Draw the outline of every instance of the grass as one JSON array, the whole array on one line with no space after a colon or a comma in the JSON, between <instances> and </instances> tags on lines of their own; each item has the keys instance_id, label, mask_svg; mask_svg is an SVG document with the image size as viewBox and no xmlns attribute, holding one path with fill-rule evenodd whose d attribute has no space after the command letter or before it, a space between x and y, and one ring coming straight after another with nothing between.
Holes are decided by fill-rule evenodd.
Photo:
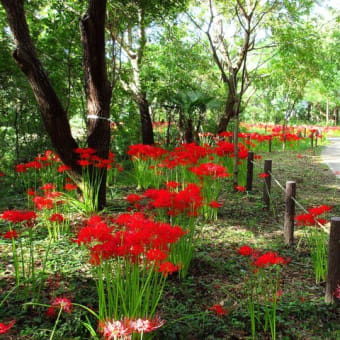
<instances>
[{"instance_id":1,"label":"grass","mask_svg":"<svg viewBox=\"0 0 340 340\"><path fill-rule=\"evenodd\" d=\"M264 251L272 250L292 259L290 264L283 269L280 284L283 294L279 299L277 317L277 339L323 339L336 340L340 339L340 304L328 305L324 303L325 283L316 284L310 254L300 229L296 227L294 247L286 248L283 243L283 231L284 193L276 184L272 182L272 196L273 208L267 211L262 202L263 180L257 176L263 170L263 161L255 169L253 192L248 194L232 193L229 184L219 199L225 203L219 211L218 220L210 223L199 221L196 250L189 274L185 280L180 282L175 275L170 277L158 309L160 316L168 322L156 334L155 339L211 340L216 339L251 339L250 324L245 301L244 283L248 276L247 261L235 252L241 246L246 244ZM320 162L320 148L301 152L293 151L275 151L275 153L262 153L262 159L273 159L273 176L284 185L287 180L295 180L297 184L297 199L305 207L327 204L333 206L332 216L339 216L340 212L339 184L329 169ZM72 298L75 302L96 308L97 300L95 287L88 264L83 266L85 254L75 244L71 246L67 237L53 244L52 255L48 267L50 282L45 284L42 297L42 303L49 303L51 296L63 295ZM14 318L18 321L8 337L0 335L0 339L47 339L55 321L44 316L45 308L28 306L24 308L13 293L0 308L0 323ZM75 309L72 314L62 315L54 339L89 339L89 334L80 322L87 320L84 310ZM13 269L8 243L0 239L0 302L13 286ZM110 191L108 211L116 213L125 209L124 195L135 190L128 182ZM219 318L206 309L214 304L222 304L228 311L227 315ZM1 208L11 207L20 197L15 196L9 201L4 198L0 204ZM258 339L270 339L269 334L260 332ZM53 284L59 274L58 288ZM302 153L302 158L297 157L298 153Z\"/></svg>"}]
</instances>

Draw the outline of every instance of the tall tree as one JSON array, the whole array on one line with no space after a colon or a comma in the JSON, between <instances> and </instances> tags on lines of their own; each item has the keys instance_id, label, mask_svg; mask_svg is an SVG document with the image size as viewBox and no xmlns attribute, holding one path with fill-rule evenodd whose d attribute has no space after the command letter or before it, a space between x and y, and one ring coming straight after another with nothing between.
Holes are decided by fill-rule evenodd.
<instances>
[{"instance_id":1,"label":"tall tree","mask_svg":"<svg viewBox=\"0 0 340 340\"><path fill-rule=\"evenodd\" d=\"M122 84L126 91L131 94L139 110L142 130L142 139L144 144L154 144L154 137L150 112L150 105L143 75L143 70L145 51L148 40L148 29L151 24L156 24L162 21L165 17L175 15L184 8L187 0L168 0L164 1L134 0L121 0L109 4L109 16L108 29L111 36L112 43L117 42L121 47L131 66L132 76L127 79L121 78Z\"/></svg>"},{"instance_id":2,"label":"tall tree","mask_svg":"<svg viewBox=\"0 0 340 340\"><path fill-rule=\"evenodd\" d=\"M9 25L13 35L16 47L13 52L13 56L17 64L26 76L32 88L33 93L39 106L45 127L58 154L65 164L71 166L74 173L79 179L81 172L81 168L77 162L78 158L74 151L78 146L72 135L68 118L68 114L56 92L38 56L34 42L31 36L25 13L24 0L0 0L7 14ZM82 17L80 26L83 49L83 61L88 114L88 135L87 140L88 146L95 149L99 157L108 158L110 135L109 121L111 93L111 87L107 77L106 68L105 41L105 32L106 0L89 0L86 14ZM103 177L98 197L98 207L102 209L105 204L106 188L106 171L101 169Z\"/></svg>"}]
</instances>

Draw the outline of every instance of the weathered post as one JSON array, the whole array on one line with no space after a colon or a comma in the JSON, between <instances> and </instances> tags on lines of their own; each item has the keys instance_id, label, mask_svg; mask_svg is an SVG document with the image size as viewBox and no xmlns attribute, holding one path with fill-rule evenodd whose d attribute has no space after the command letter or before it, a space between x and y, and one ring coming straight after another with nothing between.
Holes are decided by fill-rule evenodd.
<instances>
[{"instance_id":1,"label":"weathered post","mask_svg":"<svg viewBox=\"0 0 340 340\"><path fill-rule=\"evenodd\" d=\"M318 138L319 134L317 130L316 132L315 135L315 147L317 147L318 142Z\"/></svg>"},{"instance_id":2,"label":"weathered post","mask_svg":"<svg viewBox=\"0 0 340 340\"><path fill-rule=\"evenodd\" d=\"M253 176L253 168L254 152L250 151L248 152L247 169L247 180L246 189L247 191L251 191L252 190Z\"/></svg>"},{"instance_id":3,"label":"weathered post","mask_svg":"<svg viewBox=\"0 0 340 340\"><path fill-rule=\"evenodd\" d=\"M328 257L328 270L326 287L325 302L328 303L333 303L335 300L334 293L338 285L340 285L340 217L332 217L331 220L331 224L329 244Z\"/></svg>"},{"instance_id":4,"label":"weathered post","mask_svg":"<svg viewBox=\"0 0 340 340\"><path fill-rule=\"evenodd\" d=\"M295 206L295 202L294 200L296 196L296 182L294 181L287 181L286 183L285 200L285 205L284 228L284 241L285 245L291 246L293 244L294 238L294 228Z\"/></svg>"},{"instance_id":5,"label":"weathered post","mask_svg":"<svg viewBox=\"0 0 340 340\"><path fill-rule=\"evenodd\" d=\"M271 208L270 207L270 202L271 182L271 176L272 164L272 160L265 160L264 167L264 172L266 175L264 178L264 184L263 195L263 199L267 209Z\"/></svg>"},{"instance_id":6,"label":"weathered post","mask_svg":"<svg viewBox=\"0 0 340 340\"><path fill-rule=\"evenodd\" d=\"M313 148L314 144L314 132L311 132L311 148Z\"/></svg>"}]
</instances>

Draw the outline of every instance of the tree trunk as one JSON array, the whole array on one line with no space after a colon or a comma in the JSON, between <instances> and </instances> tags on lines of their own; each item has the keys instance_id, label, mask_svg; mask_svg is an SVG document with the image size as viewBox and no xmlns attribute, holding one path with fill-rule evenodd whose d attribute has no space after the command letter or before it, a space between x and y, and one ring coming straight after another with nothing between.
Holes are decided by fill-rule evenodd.
<instances>
[{"instance_id":1,"label":"tree trunk","mask_svg":"<svg viewBox=\"0 0 340 340\"><path fill-rule=\"evenodd\" d=\"M152 124L149 107L149 104L146 97L145 93L141 93L138 97L138 101L137 103L139 108L141 121L142 133L142 140L143 144L147 144L150 145L154 144L154 137Z\"/></svg>"},{"instance_id":2,"label":"tree trunk","mask_svg":"<svg viewBox=\"0 0 340 340\"><path fill-rule=\"evenodd\" d=\"M189 144L194 142L193 125L192 118L189 117L186 122L185 127L185 135L184 133L185 139L185 143L187 143Z\"/></svg>"},{"instance_id":3,"label":"tree trunk","mask_svg":"<svg viewBox=\"0 0 340 340\"><path fill-rule=\"evenodd\" d=\"M229 93L225 107L224 115L221 118L218 126L217 133L220 133L226 131L228 127L230 121L235 115L235 105L237 102L236 98L229 92Z\"/></svg>"},{"instance_id":4,"label":"tree trunk","mask_svg":"<svg viewBox=\"0 0 340 340\"><path fill-rule=\"evenodd\" d=\"M87 99L88 119L88 139L87 137L88 146L95 149L99 157L107 160L110 146L110 104L112 92L107 75L105 49L105 27L106 5L106 0L90 0L88 10L81 20L80 25L83 48L83 61L85 81L85 87ZM106 202L106 168L97 169L92 167L92 172L98 172L93 176L101 179L98 196L98 209L102 211Z\"/></svg>"},{"instance_id":5,"label":"tree trunk","mask_svg":"<svg viewBox=\"0 0 340 340\"><path fill-rule=\"evenodd\" d=\"M311 114L312 104L310 103L308 103L307 110L307 121L310 121L311 119Z\"/></svg>"},{"instance_id":6,"label":"tree trunk","mask_svg":"<svg viewBox=\"0 0 340 340\"><path fill-rule=\"evenodd\" d=\"M7 14L10 28L14 37L16 48L13 53L13 57L20 68L26 76L29 82L40 109L43 122L55 149L62 161L67 165L72 167L75 176L81 174L81 167L77 164L78 156L72 151L79 146L72 136L67 114L55 92L43 67L37 56L34 44L31 38L25 15L23 0L0 0Z\"/></svg>"},{"instance_id":7,"label":"tree trunk","mask_svg":"<svg viewBox=\"0 0 340 340\"><path fill-rule=\"evenodd\" d=\"M334 110L334 114L335 126L338 126L339 122L339 107L335 107Z\"/></svg>"}]
</instances>

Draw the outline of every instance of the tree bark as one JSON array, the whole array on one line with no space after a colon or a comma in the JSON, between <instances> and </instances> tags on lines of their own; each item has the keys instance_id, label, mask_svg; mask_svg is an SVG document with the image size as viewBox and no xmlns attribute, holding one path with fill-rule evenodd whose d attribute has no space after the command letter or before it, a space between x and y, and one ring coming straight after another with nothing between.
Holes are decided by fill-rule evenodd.
<instances>
[{"instance_id":1,"label":"tree bark","mask_svg":"<svg viewBox=\"0 0 340 340\"><path fill-rule=\"evenodd\" d=\"M88 122L88 139L87 137L88 146L95 149L99 157L107 160L110 146L110 104L112 93L111 87L107 77L105 47L105 32L106 0L90 0L88 10L81 20L80 25L83 48L83 61L85 80L85 89L87 98ZM102 178L99 190L98 199L98 207L100 210L104 208L106 201L106 168L102 169L97 169L93 168L92 171L99 173L96 175Z\"/></svg>"},{"instance_id":2,"label":"tree bark","mask_svg":"<svg viewBox=\"0 0 340 340\"><path fill-rule=\"evenodd\" d=\"M217 132L220 133L226 131L228 127L230 121L235 115L235 106L237 102L237 100L230 90L226 103L224 113L219 122L218 128Z\"/></svg>"},{"instance_id":3,"label":"tree bark","mask_svg":"<svg viewBox=\"0 0 340 340\"><path fill-rule=\"evenodd\" d=\"M51 139L53 146L63 162L72 168L76 175L81 173L81 168L77 163L78 157L73 151L78 145L72 136L67 114L55 92L43 67L36 53L35 47L31 38L25 15L24 4L24 0L0 0L7 14L9 25L14 37L16 48L13 53L14 58L19 67L26 76L29 82L40 109L43 122L46 129Z\"/></svg>"},{"instance_id":4,"label":"tree bark","mask_svg":"<svg viewBox=\"0 0 340 340\"><path fill-rule=\"evenodd\" d=\"M142 135L142 140L143 144L147 144L150 145L154 144L154 137L152 123L150 113L148 100L147 99L145 93L141 93L138 97L137 102L139 109L141 121Z\"/></svg>"},{"instance_id":5,"label":"tree bark","mask_svg":"<svg viewBox=\"0 0 340 340\"><path fill-rule=\"evenodd\" d=\"M338 126L339 122L339 107L335 107L334 110L334 114L335 126Z\"/></svg>"}]
</instances>

